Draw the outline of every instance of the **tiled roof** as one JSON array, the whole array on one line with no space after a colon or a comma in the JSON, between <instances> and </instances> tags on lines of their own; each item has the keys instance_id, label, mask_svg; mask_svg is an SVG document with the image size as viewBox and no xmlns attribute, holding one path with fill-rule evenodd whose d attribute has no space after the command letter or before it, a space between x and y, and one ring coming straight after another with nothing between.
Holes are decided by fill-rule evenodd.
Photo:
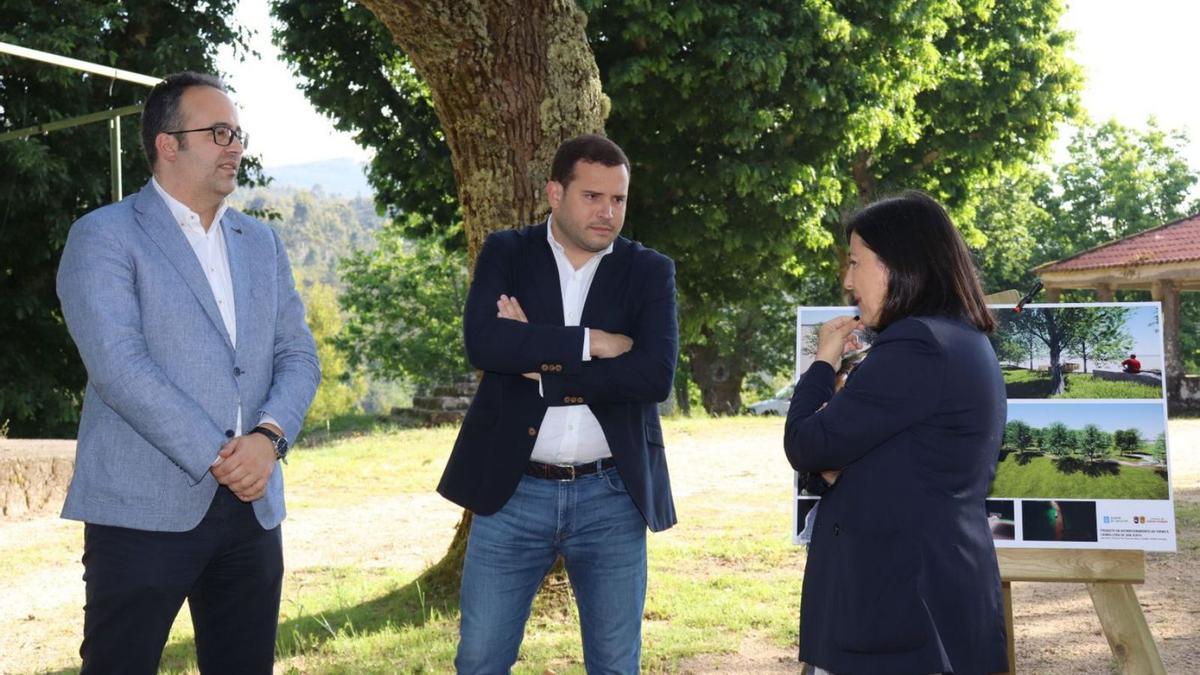
<instances>
[{"instance_id":1,"label":"tiled roof","mask_svg":"<svg viewBox=\"0 0 1200 675\"><path fill-rule=\"evenodd\" d=\"M1190 217L1107 243L1056 262L1049 263L1035 268L1036 272L1056 272L1176 263L1194 261L1200 261L1200 213Z\"/></svg>"}]
</instances>

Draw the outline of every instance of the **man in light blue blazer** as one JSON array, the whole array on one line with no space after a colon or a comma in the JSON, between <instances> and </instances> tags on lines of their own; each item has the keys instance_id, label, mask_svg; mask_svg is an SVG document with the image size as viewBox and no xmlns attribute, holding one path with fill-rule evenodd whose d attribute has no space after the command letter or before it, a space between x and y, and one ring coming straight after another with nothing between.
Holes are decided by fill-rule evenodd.
<instances>
[{"instance_id":1,"label":"man in light blue blazer","mask_svg":"<svg viewBox=\"0 0 1200 675\"><path fill-rule=\"evenodd\" d=\"M320 376L314 343L280 238L266 225L226 206L248 138L239 126L237 112L219 79L183 72L167 78L150 92L142 117L142 141L154 177L139 193L82 216L71 228L58 273L58 290L65 320L89 374L79 431L75 471L62 516L86 522L83 562L86 597L82 651L84 673L155 673L171 625L186 597L193 620L199 669L206 673L271 673L282 578L280 523L285 514L282 475L278 467L315 394Z\"/></svg>"}]
</instances>

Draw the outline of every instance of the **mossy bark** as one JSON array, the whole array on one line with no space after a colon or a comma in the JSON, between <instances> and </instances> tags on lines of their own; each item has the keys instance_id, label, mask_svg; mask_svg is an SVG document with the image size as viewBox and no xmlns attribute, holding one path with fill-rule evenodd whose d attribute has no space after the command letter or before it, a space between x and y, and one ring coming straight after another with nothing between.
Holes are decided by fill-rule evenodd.
<instances>
[{"instance_id":1,"label":"mossy bark","mask_svg":"<svg viewBox=\"0 0 1200 675\"><path fill-rule=\"evenodd\" d=\"M569 0L362 0L364 4L385 24L428 86L451 153L471 262L490 231L525 225L545 217L547 208L542 194L553 153L561 141L581 133L602 131L610 103L602 91L598 68L587 41L585 14Z\"/></svg>"},{"instance_id":2,"label":"mossy bark","mask_svg":"<svg viewBox=\"0 0 1200 675\"><path fill-rule=\"evenodd\" d=\"M544 218L549 210L542 194L554 152L562 141L582 133L601 132L611 104L602 91L598 67L586 37L586 15L570 0L360 0L384 23L427 85L451 153L471 269L486 236L492 231L523 226ZM457 595L471 517L467 511L444 558L422 575L427 584Z\"/></svg>"}]
</instances>

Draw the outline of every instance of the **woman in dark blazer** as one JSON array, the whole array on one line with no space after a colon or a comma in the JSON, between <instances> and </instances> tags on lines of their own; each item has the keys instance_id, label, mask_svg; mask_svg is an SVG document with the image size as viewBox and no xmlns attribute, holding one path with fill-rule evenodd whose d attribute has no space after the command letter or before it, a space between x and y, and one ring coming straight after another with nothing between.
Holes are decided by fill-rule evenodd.
<instances>
[{"instance_id":1,"label":"woman in dark blazer","mask_svg":"<svg viewBox=\"0 0 1200 675\"><path fill-rule=\"evenodd\" d=\"M943 208L924 193L909 193L872 204L853 216L846 225L850 251L844 286L854 297L861 316L835 318L821 326L816 359L796 385L785 428L785 451L798 472L821 474L829 484L819 507L804 575L800 630L800 661L835 675L905 673L989 673L1007 670L1005 633L998 568L984 501L995 471L1006 415L1005 387L997 360L985 334L995 328L966 246ZM844 353L858 347L854 330L865 327L879 332L868 353L835 396L834 379Z\"/></svg>"}]
</instances>

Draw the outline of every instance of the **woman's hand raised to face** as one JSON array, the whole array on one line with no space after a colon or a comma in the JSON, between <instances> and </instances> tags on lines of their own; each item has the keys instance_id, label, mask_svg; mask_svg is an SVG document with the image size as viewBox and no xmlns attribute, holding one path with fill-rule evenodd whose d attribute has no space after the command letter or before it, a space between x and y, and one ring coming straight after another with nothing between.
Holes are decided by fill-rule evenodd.
<instances>
[{"instance_id":1,"label":"woman's hand raised to face","mask_svg":"<svg viewBox=\"0 0 1200 675\"><path fill-rule=\"evenodd\" d=\"M826 321L819 330L816 359L830 364L836 371L840 366L844 354L861 348L858 338L852 331L864 327L858 317L843 316Z\"/></svg>"}]
</instances>

